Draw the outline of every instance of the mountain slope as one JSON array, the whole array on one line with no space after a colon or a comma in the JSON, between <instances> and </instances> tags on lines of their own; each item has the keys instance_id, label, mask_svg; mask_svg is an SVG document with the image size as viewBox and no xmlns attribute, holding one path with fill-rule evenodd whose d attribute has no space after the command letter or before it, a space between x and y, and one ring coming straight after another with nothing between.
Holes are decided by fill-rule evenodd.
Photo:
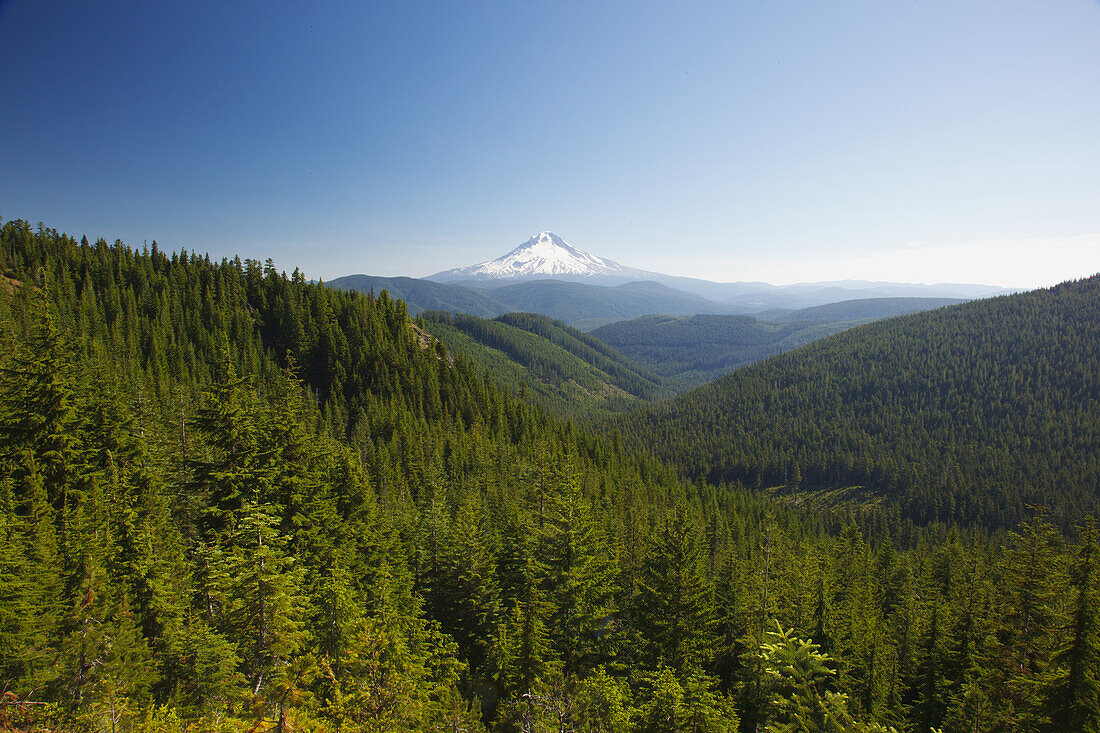
<instances>
[{"instance_id":1,"label":"mountain slope","mask_svg":"<svg viewBox=\"0 0 1100 733\"><path fill-rule=\"evenodd\" d=\"M848 328L849 324L837 322L818 322L777 324L742 315L717 315L702 314L685 317L650 315L602 326L592 331L593 335L630 358L664 376L675 379L681 389L697 386L736 369Z\"/></svg>"},{"instance_id":2,"label":"mountain slope","mask_svg":"<svg viewBox=\"0 0 1100 733\"><path fill-rule=\"evenodd\" d=\"M415 314L428 310L469 313L481 317L493 317L511 309L507 304L501 303L483 291L463 286L432 282L427 280L404 277L381 277L358 274L341 277L326 284L338 288L378 294L385 290L394 298L404 300L410 313Z\"/></svg>"},{"instance_id":3,"label":"mountain slope","mask_svg":"<svg viewBox=\"0 0 1100 733\"><path fill-rule=\"evenodd\" d=\"M1028 505L1048 506L1067 525L1081 512L1100 509L1100 343L1100 276L1026 294L1000 297L868 324L741 370L678 399L613 422L634 442L677 464L688 475L761 486L785 485L813 489L861 486L894 500L916 521L959 519L1003 527L1023 516Z\"/></svg>"},{"instance_id":4,"label":"mountain slope","mask_svg":"<svg viewBox=\"0 0 1100 733\"><path fill-rule=\"evenodd\" d=\"M587 322L604 323L656 313L679 315L690 315L698 313L734 313L731 307L650 282L634 282L614 287L599 286L582 283L545 280L496 287L486 292L492 297L508 304L513 311L540 313L568 323Z\"/></svg>"},{"instance_id":5,"label":"mountain slope","mask_svg":"<svg viewBox=\"0 0 1100 733\"><path fill-rule=\"evenodd\" d=\"M623 411L668 393L661 378L627 359L595 338L541 315L522 313L507 314L491 321L461 314L427 312L423 314L425 328L444 343L449 351L461 356L480 369L490 372L495 380L514 390L524 388L548 406L563 414Z\"/></svg>"},{"instance_id":6,"label":"mountain slope","mask_svg":"<svg viewBox=\"0 0 1100 733\"><path fill-rule=\"evenodd\" d=\"M883 318L909 314L966 302L960 298L898 297L890 298L870 298L849 300L809 307L790 312L785 312L774 314L763 313L757 314L757 318L767 318L778 322L831 321L859 321L866 322Z\"/></svg>"},{"instance_id":7,"label":"mountain slope","mask_svg":"<svg viewBox=\"0 0 1100 733\"><path fill-rule=\"evenodd\" d=\"M647 273L623 266L618 263L580 250L568 244L553 232L543 231L501 257L471 266L452 269L431 275L428 279L441 282L501 280L511 281L554 278L572 280L592 280L599 279L606 284L609 280L618 283L644 278Z\"/></svg>"},{"instance_id":8,"label":"mountain slope","mask_svg":"<svg viewBox=\"0 0 1100 733\"><path fill-rule=\"evenodd\" d=\"M653 396L649 386L631 387L631 383L639 380L656 386L660 379L657 375L633 363L607 344L593 336L541 315L525 313L504 314L496 320L539 336L575 355L605 372L623 381L620 386L639 396Z\"/></svg>"},{"instance_id":9,"label":"mountain slope","mask_svg":"<svg viewBox=\"0 0 1100 733\"><path fill-rule=\"evenodd\" d=\"M593 330L592 334L632 359L664 376L673 378L681 389L697 386L734 370L858 325L882 318L934 308L959 302L951 299L901 298L856 300L793 311L772 312L753 316L731 315L697 315L689 317L647 316L606 325Z\"/></svg>"}]
</instances>

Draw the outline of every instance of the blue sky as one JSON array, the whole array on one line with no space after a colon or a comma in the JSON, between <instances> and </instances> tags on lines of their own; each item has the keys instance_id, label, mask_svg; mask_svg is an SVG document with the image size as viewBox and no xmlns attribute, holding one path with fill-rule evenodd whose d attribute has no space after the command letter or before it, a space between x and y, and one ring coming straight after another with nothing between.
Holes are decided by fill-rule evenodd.
<instances>
[{"instance_id":1,"label":"blue sky","mask_svg":"<svg viewBox=\"0 0 1100 733\"><path fill-rule=\"evenodd\" d=\"M577 247L644 269L723 280L805 281L850 278L1041 285L1100 271L1100 4L1094 0L894 2L365 2L95 2L0 0L0 213L73 233L227 255L274 257L278 266L326 278L355 272L419 276L496 257L540 230L552 229Z\"/></svg>"}]
</instances>

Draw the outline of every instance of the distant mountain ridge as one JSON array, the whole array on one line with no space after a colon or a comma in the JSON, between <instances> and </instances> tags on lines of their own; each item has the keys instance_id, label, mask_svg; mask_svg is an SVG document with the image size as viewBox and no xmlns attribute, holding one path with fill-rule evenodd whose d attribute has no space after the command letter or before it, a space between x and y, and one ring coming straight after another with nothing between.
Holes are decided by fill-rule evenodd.
<instances>
[{"instance_id":1,"label":"distant mountain ridge","mask_svg":"<svg viewBox=\"0 0 1100 733\"><path fill-rule=\"evenodd\" d=\"M672 316L760 314L761 318L783 320L781 313L848 301L893 298L925 299L966 300L1005 294L1012 291L989 285L939 283L931 285L847 280L778 286L760 282L719 282L669 275L629 267L574 247L552 231L541 231L503 256L474 265L450 269L422 278L351 275L334 279L329 285L366 292L388 290L391 295L405 300L411 313L434 310L491 318L515 311L539 313L581 329L591 329L621 320L659 314ZM869 312L877 312L881 307L868 304ZM822 316L829 320L838 320L835 313ZM912 310L921 310L929 304L918 304Z\"/></svg>"},{"instance_id":2,"label":"distant mountain ridge","mask_svg":"<svg viewBox=\"0 0 1100 733\"><path fill-rule=\"evenodd\" d=\"M872 320L918 312L963 303L965 299L955 298L911 297L896 297L892 298L867 298L842 301L813 306L793 311L782 311L764 312L756 314L757 318L778 322L835 321L868 322Z\"/></svg>"},{"instance_id":3,"label":"distant mountain ridge","mask_svg":"<svg viewBox=\"0 0 1100 733\"><path fill-rule=\"evenodd\" d=\"M387 291L391 296L405 301L408 311L414 315L427 310L465 313L484 318L491 318L514 309L481 290L460 285L454 285L407 277L384 277L358 274L337 278L327 283L331 286L365 293Z\"/></svg>"},{"instance_id":4,"label":"distant mountain ridge","mask_svg":"<svg viewBox=\"0 0 1100 733\"><path fill-rule=\"evenodd\" d=\"M803 308L852 299L898 297L929 297L971 299L1006 294L1014 291L998 286L967 283L939 283L929 284L850 280L782 285L773 285L762 282L717 282L633 268L579 249L551 231L542 231L501 257L466 267L454 268L433 274L424 279L440 283L461 284L484 289L534 280L563 280L603 286L615 286L637 281L653 282L728 306L726 310L710 312L747 313L777 308Z\"/></svg>"},{"instance_id":5,"label":"distant mountain ridge","mask_svg":"<svg viewBox=\"0 0 1100 733\"><path fill-rule=\"evenodd\" d=\"M328 282L331 286L363 292L387 290L391 296L405 300L410 313L415 314L429 310L471 314L483 318L491 318L511 312L529 312L542 314L578 327L593 327L616 321L654 313L682 316L703 313L731 314L740 312L738 308L653 282L629 282L616 286L557 280L502 281L493 289L410 278L388 278L365 275L350 275Z\"/></svg>"}]
</instances>

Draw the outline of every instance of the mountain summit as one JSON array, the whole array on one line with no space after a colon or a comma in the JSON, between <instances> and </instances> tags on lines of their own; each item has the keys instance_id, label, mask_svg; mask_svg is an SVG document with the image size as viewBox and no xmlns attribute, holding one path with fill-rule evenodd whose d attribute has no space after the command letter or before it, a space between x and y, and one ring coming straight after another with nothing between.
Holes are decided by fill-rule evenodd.
<instances>
[{"instance_id":1,"label":"mountain summit","mask_svg":"<svg viewBox=\"0 0 1100 733\"><path fill-rule=\"evenodd\" d=\"M470 280L518 280L541 279L586 280L590 279L627 281L646 278L646 273L577 249L552 232L544 230L501 257L474 265L440 272L427 278L439 282L450 282Z\"/></svg>"},{"instance_id":2,"label":"mountain summit","mask_svg":"<svg viewBox=\"0 0 1100 733\"><path fill-rule=\"evenodd\" d=\"M575 248L553 232L542 231L503 256L474 265L442 271L422 279L438 283L459 284L485 290L543 280L569 281L593 286L616 287L631 283L659 284L715 303L696 303L700 313L751 313L774 309L795 310L854 299L908 297L925 297L967 299L1004 294L1012 291L992 286L942 283L933 285L860 281L824 282L777 286L759 282L738 282L722 283L687 277L669 275L629 267ZM525 309L546 314L546 308L531 304ZM640 285L631 285L636 295Z\"/></svg>"}]
</instances>

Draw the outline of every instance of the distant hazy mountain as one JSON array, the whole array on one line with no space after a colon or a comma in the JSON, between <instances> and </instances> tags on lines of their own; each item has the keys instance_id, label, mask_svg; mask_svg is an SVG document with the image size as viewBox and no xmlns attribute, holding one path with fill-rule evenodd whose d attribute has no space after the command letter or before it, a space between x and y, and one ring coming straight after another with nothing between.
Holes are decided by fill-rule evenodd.
<instances>
[{"instance_id":1,"label":"distant hazy mountain","mask_svg":"<svg viewBox=\"0 0 1100 733\"><path fill-rule=\"evenodd\" d=\"M959 283L917 284L859 281L840 281L828 283L810 283L781 286L766 286L754 289L739 288L738 292L729 296L714 295L710 297L747 312L756 312L774 309L800 309L840 302L869 299L884 299L913 298L917 299L938 298L956 300L968 300L1012 293L1016 291L995 286ZM729 284L732 289L742 284Z\"/></svg>"},{"instance_id":2,"label":"distant hazy mountain","mask_svg":"<svg viewBox=\"0 0 1100 733\"><path fill-rule=\"evenodd\" d=\"M863 298L830 303L791 311L769 311L756 314L758 318L779 322L828 321L854 321L865 322L873 320L929 310L965 302L963 298L909 297L895 297L891 298Z\"/></svg>"},{"instance_id":3,"label":"distant hazy mountain","mask_svg":"<svg viewBox=\"0 0 1100 733\"><path fill-rule=\"evenodd\" d=\"M587 328L648 314L691 315L698 313L735 313L738 308L651 282L632 282L613 287L575 282L548 280L514 282L489 289L409 278L389 278L352 274L327 283L335 287L377 293L385 289L394 297L405 300L410 313L415 314L428 310L463 313L489 318L512 312L538 313L571 324Z\"/></svg>"},{"instance_id":4,"label":"distant hazy mountain","mask_svg":"<svg viewBox=\"0 0 1100 733\"><path fill-rule=\"evenodd\" d=\"M495 299L482 290L456 285L452 285L405 277L381 277L358 274L337 278L326 284L341 289L380 293L384 289L393 297L404 300L410 313L415 315L424 310L433 310L471 314L485 318L490 318L515 309Z\"/></svg>"},{"instance_id":5,"label":"distant hazy mountain","mask_svg":"<svg viewBox=\"0 0 1100 733\"><path fill-rule=\"evenodd\" d=\"M854 299L900 297L972 299L1010 293L1008 289L990 285L941 283L933 284L917 284L848 280L778 286L760 282L736 282L722 283L693 278L668 275L629 267L574 247L552 232L543 231L501 257L478 264L439 272L426 279L442 283L459 283L487 289L524 282L546 280L581 282L591 285L614 286L637 281L654 283L725 305L698 312L721 313L748 313L776 309L798 309ZM652 309L645 313L672 312ZM573 320L557 313L558 318Z\"/></svg>"}]
</instances>

